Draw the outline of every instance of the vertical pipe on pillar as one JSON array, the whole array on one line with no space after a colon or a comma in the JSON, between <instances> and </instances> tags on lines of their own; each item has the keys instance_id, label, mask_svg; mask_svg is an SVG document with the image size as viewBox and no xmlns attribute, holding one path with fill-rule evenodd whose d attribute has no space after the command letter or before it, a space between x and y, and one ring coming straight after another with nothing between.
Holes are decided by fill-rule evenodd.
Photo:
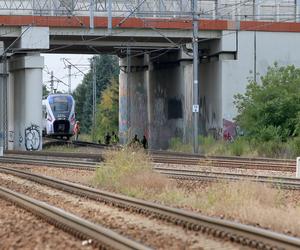
<instances>
[{"instance_id":1,"label":"vertical pipe on pillar","mask_svg":"<svg viewBox=\"0 0 300 250\"><path fill-rule=\"evenodd\" d=\"M4 105L3 109L4 111L4 126L3 124L4 130L4 150L7 150L8 148L8 115L7 104L8 94L7 96L8 90L8 82L7 65L7 58L5 53L3 63L3 85Z\"/></svg>"},{"instance_id":2,"label":"vertical pipe on pillar","mask_svg":"<svg viewBox=\"0 0 300 250\"><path fill-rule=\"evenodd\" d=\"M13 150L14 148L14 125L14 115L15 117L14 110L14 101L15 103L14 97L15 99L14 90L14 83L13 74L7 74L8 78L8 87L7 96L8 103L7 108L8 126L8 130L7 128L8 134L8 150Z\"/></svg>"},{"instance_id":3,"label":"vertical pipe on pillar","mask_svg":"<svg viewBox=\"0 0 300 250\"><path fill-rule=\"evenodd\" d=\"M131 128L131 102L130 83L131 61L131 52L130 47L127 47L127 80L126 78L127 86L127 91L126 89L127 95L127 129L128 127L127 134L127 142L129 142L129 138L131 137L131 132L130 134Z\"/></svg>"},{"instance_id":4,"label":"vertical pipe on pillar","mask_svg":"<svg viewBox=\"0 0 300 250\"><path fill-rule=\"evenodd\" d=\"M4 144L4 81L3 72L1 72L0 85L0 156L3 156Z\"/></svg>"},{"instance_id":5,"label":"vertical pipe on pillar","mask_svg":"<svg viewBox=\"0 0 300 250\"><path fill-rule=\"evenodd\" d=\"M192 0L193 25L193 121L194 125L193 146L193 151L194 153L198 153L198 126L199 112L198 93L199 89L198 82L198 25L197 4L197 0Z\"/></svg>"}]
</instances>

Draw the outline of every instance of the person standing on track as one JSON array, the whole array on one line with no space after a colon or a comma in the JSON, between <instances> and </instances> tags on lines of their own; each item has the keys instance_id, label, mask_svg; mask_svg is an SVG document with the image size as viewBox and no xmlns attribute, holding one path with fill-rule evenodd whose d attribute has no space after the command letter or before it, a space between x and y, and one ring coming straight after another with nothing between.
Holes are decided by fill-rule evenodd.
<instances>
[{"instance_id":1,"label":"person standing on track","mask_svg":"<svg viewBox=\"0 0 300 250\"><path fill-rule=\"evenodd\" d=\"M109 132L107 132L104 138L104 141L106 145L109 145L111 140L111 136L110 136Z\"/></svg>"},{"instance_id":2,"label":"person standing on track","mask_svg":"<svg viewBox=\"0 0 300 250\"><path fill-rule=\"evenodd\" d=\"M77 120L74 126L73 132L75 136L75 141L77 141L80 133L80 122L78 121Z\"/></svg>"},{"instance_id":3,"label":"person standing on track","mask_svg":"<svg viewBox=\"0 0 300 250\"><path fill-rule=\"evenodd\" d=\"M147 149L148 147L148 142L146 136L144 135L142 140L141 141L142 144L144 149Z\"/></svg>"}]
</instances>

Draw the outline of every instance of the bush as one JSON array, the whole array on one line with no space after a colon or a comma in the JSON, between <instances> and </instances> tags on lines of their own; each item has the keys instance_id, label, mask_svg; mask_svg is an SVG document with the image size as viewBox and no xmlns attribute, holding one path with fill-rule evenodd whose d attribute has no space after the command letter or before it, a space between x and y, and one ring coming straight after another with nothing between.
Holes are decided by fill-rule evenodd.
<instances>
[{"instance_id":1,"label":"bush","mask_svg":"<svg viewBox=\"0 0 300 250\"><path fill-rule=\"evenodd\" d=\"M171 181L166 177L153 171L149 156L142 150L133 151L132 149L126 148L120 151L112 150L105 153L105 164L96 170L94 181L94 185L112 191L135 197L144 197L151 198L155 195L161 193L170 186L172 186Z\"/></svg>"},{"instance_id":2,"label":"bush","mask_svg":"<svg viewBox=\"0 0 300 250\"><path fill-rule=\"evenodd\" d=\"M286 146L286 145L279 140L271 140L273 141L268 141L262 142L264 141L258 141L256 144L256 148L259 155L259 156L266 157L273 157L282 158L285 152Z\"/></svg>"},{"instance_id":3,"label":"bush","mask_svg":"<svg viewBox=\"0 0 300 250\"><path fill-rule=\"evenodd\" d=\"M241 139L237 138L234 142L230 144L230 151L231 155L236 156L242 156L244 154L245 150L245 141Z\"/></svg>"},{"instance_id":4,"label":"bush","mask_svg":"<svg viewBox=\"0 0 300 250\"><path fill-rule=\"evenodd\" d=\"M172 137L169 143L169 147L172 151L181 152L192 152L192 145L190 144L185 144L183 143L181 138L177 137L173 138Z\"/></svg>"},{"instance_id":5,"label":"bush","mask_svg":"<svg viewBox=\"0 0 300 250\"><path fill-rule=\"evenodd\" d=\"M295 158L299 156L300 156L300 137L296 137L293 139L288 141L287 144L287 157L290 158Z\"/></svg>"}]
</instances>

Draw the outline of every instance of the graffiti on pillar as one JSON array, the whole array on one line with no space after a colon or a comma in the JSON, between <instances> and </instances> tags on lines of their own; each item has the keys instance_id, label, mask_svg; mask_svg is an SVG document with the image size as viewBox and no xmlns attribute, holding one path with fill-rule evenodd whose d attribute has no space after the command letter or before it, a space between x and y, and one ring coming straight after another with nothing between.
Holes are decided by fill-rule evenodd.
<instances>
[{"instance_id":1,"label":"graffiti on pillar","mask_svg":"<svg viewBox=\"0 0 300 250\"><path fill-rule=\"evenodd\" d=\"M127 96L120 96L119 112L120 116L119 117L120 121L119 122L119 126L120 132L126 132L127 130Z\"/></svg>"},{"instance_id":2,"label":"graffiti on pillar","mask_svg":"<svg viewBox=\"0 0 300 250\"><path fill-rule=\"evenodd\" d=\"M25 131L25 147L27 151L34 151L39 149L40 148L41 138L40 131L40 127L37 125L32 124L31 126L26 128Z\"/></svg>"},{"instance_id":3,"label":"graffiti on pillar","mask_svg":"<svg viewBox=\"0 0 300 250\"><path fill-rule=\"evenodd\" d=\"M131 104L132 102L131 111L131 123L132 133L137 135L141 137L144 135L144 132L147 127L148 122L147 111L147 97L145 83L140 81L141 82L136 82L136 84L132 86L132 97Z\"/></svg>"},{"instance_id":4,"label":"graffiti on pillar","mask_svg":"<svg viewBox=\"0 0 300 250\"><path fill-rule=\"evenodd\" d=\"M20 148L23 142L23 138L20 132L19 133L19 146Z\"/></svg>"},{"instance_id":5,"label":"graffiti on pillar","mask_svg":"<svg viewBox=\"0 0 300 250\"><path fill-rule=\"evenodd\" d=\"M8 131L8 142L14 142L14 131Z\"/></svg>"}]
</instances>

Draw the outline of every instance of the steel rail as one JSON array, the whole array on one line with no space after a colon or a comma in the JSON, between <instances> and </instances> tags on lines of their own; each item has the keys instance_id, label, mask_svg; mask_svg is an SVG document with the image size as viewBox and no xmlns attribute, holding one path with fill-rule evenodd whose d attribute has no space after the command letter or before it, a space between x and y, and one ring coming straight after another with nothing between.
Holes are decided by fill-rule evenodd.
<instances>
[{"instance_id":1,"label":"steel rail","mask_svg":"<svg viewBox=\"0 0 300 250\"><path fill-rule=\"evenodd\" d=\"M154 155L152 158L153 162L158 163L188 165L204 165L216 167L240 168L249 169L261 169L265 170L284 171L295 172L296 168L295 164L286 163L288 164L280 163L263 162L253 161L228 160L206 158L202 158L204 159L198 158L172 157L164 157L160 156L158 157Z\"/></svg>"},{"instance_id":2,"label":"steel rail","mask_svg":"<svg viewBox=\"0 0 300 250\"><path fill-rule=\"evenodd\" d=\"M287 188L300 189L300 180L296 178L284 177L275 177L264 175L236 174L238 173L228 173L212 171L191 170L187 169L178 169L163 167L154 167L153 169L161 173L166 175L171 178L177 179L200 180L212 181L227 180L231 181L246 180L257 182L267 183L271 184L275 186L281 186ZM0 162L19 164L41 165L45 166L61 168L72 169L78 169L82 170L95 171L97 168L97 162L78 161L74 161L53 159L39 159L27 157L4 157L0 158Z\"/></svg>"},{"instance_id":3,"label":"steel rail","mask_svg":"<svg viewBox=\"0 0 300 250\"><path fill-rule=\"evenodd\" d=\"M210 234L216 237L224 238L239 243L253 247L271 249L272 247L278 249L300 249L300 239L271 231L221 219L205 216L195 213L150 202L124 196L92 188L77 184L59 180L51 177L29 173L25 171L4 167L0 167L0 173L10 174L59 189L68 192L86 197L116 206L121 208L156 217L160 219L165 220L192 230L199 231Z\"/></svg>"},{"instance_id":4,"label":"steel rail","mask_svg":"<svg viewBox=\"0 0 300 250\"><path fill-rule=\"evenodd\" d=\"M281 177L275 177L264 175L236 174L238 173L228 173L212 171L191 170L187 169L178 169L163 167L153 167L154 170L166 175L171 178L176 179L198 180L215 181L226 180L230 181L247 180L254 182L259 182L272 184L274 186L280 186L285 188L294 189L300 189L300 182L297 178ZM26 158L18 157L4 157L0 159L0 163L2 162L18 164L42 165L45 166L61 168L72 169L78 169L82 170L95 171L99 166L94 162L78 161L74 161L51 159L40 159L25 157Z\"/></svg>"},{"instance_id":5,"label":"steel rail","mask_svg":"<svg viewBox=\"0 0 300 250\"><path fill-rule=\"evenodd\" d=\"M19 155L30 156L45 156L49 157L68 158L73 158L81 159L79 158L89 159L92 161L99 162L104 160L101 150L98 154L92 153L80 153L60 152L40 151L26 151L12 150L3 151L5 156L9 155L13 155L15 156Z\"/></svg>"},{"instance_id":6,"label":"steel rail","mask_svg":"<svg viewBox=\"0 0 300 250\"><path fill-rule=\"evenodd\" d=\"M83 239L92 239L93 244L104 248L123 249L130 249L149 250L150 248L118 234L111 230L74 215L63 210L19 193L10 190L2 187L0 187L0 197L12 202L23 208L44 219L50 223L66 231L71 233L78 238Z\"/></svg>"},{"instance_id":7,"label":"steel rail","mask_svg":"<svg viewBox=\"0 0 300 250\"><path fill-rule=\"evenodd\" d=\"M180 153L177 157L173 152L169 155L165 153L166 154L160 154L154 153L149 152L151 158L154 163L176 164L187 165L204 165L216 167L238 168L249 169L255 169L268 170L281 171L296 172L296 165L295 161L287 160L287 161L275 159L274 160L270 159L261 158L253 158L223 157L207 157L201 156L195 157L195 154L191 158L190 154L184 155ZM103 152L99 152L99 154L68 153L54 152L35 152L5 151L5 155L8 154L14 154L47 156L60 157L80 158L84 158L99 162L104 160Z\"/></svg>"},{"instance_id":8,"label":"steel rail","mask_svg":"<svg viewBox=\"0 0 300 250\"><path fill-rule=\"evenodd\" d=\"M38 165L39 166L43 165L44 166L58 167L63 168L63 167L70 168L85 170L95 170L97 167L97 163L95 162L80 161L62 160L57 159L53 160L49 159L41 159L25 157L10 157L4 156L6 157L0 157L0 163L22 164Z\"/></svg>"},{"instance_id":9,"label":"steel rail","mask_svg":"<svg viewBox=\"0 0 300 250\"><path fill-rule=\"evenodd\" d=\"M294 189L300 189L300 178L287 177L271 176L263 175L243 174L233 173L229 173L210 171L202 171L196 170L178 169L158 167L154 167L154 171L155 170L162 174L166 175L171 178L178 179L195 180L218 181L222 180L235 181L245 181L245 180L253 182L259 182L263 183L272 184L273 186L277 186L285 188Z\"/></svg>"}]
</instances>

